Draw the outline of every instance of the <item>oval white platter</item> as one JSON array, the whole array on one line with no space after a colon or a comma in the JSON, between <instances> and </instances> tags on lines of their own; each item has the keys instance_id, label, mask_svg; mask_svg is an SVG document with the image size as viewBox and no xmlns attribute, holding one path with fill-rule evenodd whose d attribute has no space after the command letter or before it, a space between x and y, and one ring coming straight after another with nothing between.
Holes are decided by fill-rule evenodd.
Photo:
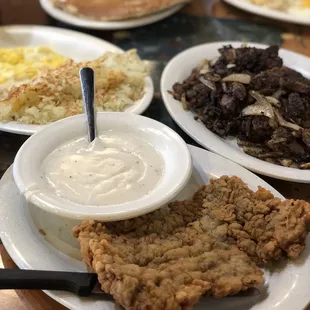
<instances>
[{"instance_id":1,"label":"oval white platter","mask_svg":"<svg viewBox=\"0 0 310 310\"><path fill-rule=\"evenodd\" d=\"M305 25L310 25L310 17L308 16L302 16L291 14L292 13L282 12L277 10L271 9L261 6L250 3L244 0L224 0L225 2L242 10L244 10L256 15L260 15L271 19L274 19L286 22L288 22Z\"/></svg>"},{"instance_id":2,"label":"oval white platter","mask_svg":"<svg viewBox=\"0 0 310 310\"><path fill-rule=\"evenodd\" d=\"M203 59L214 59L219 56L218 49L225 45L231 45L236 48L241 46L245 42L231 42L225 41L199 45L186 50L174 57L167 65L162 75L161 82L161 92L166 107L170 115L181 128L198 143L206 148L227 158L255 172L272 177L280 179L306 183L310 183L310 170L303 170L285 167L269 163L258 159L244 153L242 149L238 146L236 138L231 138L223 139L209 130L201 123L195 120L193 111L184 111L181 103L173 98L167 91L172 89L174 83L181 82L188 77L194 67L200 64ZM284 65L300 72L306 77L310 77L310 58L301 55L281 48L279 54L284 61ZM255 43L248 43L249 46L260 48L266 48L266 45Z\"/></svg>"},{"instance_id":3,"label":"oval white platter","mask_svg":"<svg viewBox=\"0 0 310 310\"><path fill-rule=\"evenodd\" d=\"M54 7L51 0L40 0L41 7L51 16L56 19L65 23L73 25L78 27L94 29L103 30L113 30L128 29L147 25L161 20L175 13L181 9L185 5L183 4L176 5L170 8L160 12L141 17L118 21L98 21L75 16L71 14Z\"/></svg>"},{"instance_id":4,"label":"oval white platter","mask_svg":"<svg viewBox=\"0 0 310 310\"><path fill-rule=\"evenodd\" d=\"M59 28L43 26L24 26L6 26L0 27L0 47L37 46L48 46L63 55L76 61L86 61L95 59L101 56L107 51L122 52L122 49L108 42L89 35L69 30ZM154 90L152 80L148 76L145 80L144 96L132 106L127 109L126 112L136 114L142 114L147 108L151 102ZM0 122L0 131L5 131L18 134L31 135L45 126L43 125L32 125L13 122Z\"/></svg>"},{"instance_id":5,"label":"oval white platter","mask_svg":"<svg viewBox=\"0 0 310 310\"><path fill-rule=\"evenodd\" d=\"M71 234L72 227L80 222L73 221L50 214L26 203L19 193L12 176L12 168L9 168L0 182L0 236L6 249L18 267L25 269L72 271L86 272L86 268L80 260L78 244ZM265 283L259 296L251 297L230 297L216 300L203 298L194 310L201 310L209 309L216 310L264 310L268 309L281 310L302 310L309 302L310 283L307 278L310 271L310 262L308 258L310 251L310 241L308 237L306 248L296 263L289 263L284 267L278 268L272 272L265 270ZM209 183L210 178L217 178L223 175L238 176L254 190L261 186L269 190L276 196L283 198L279 193L265 182L247 170L222 157L197 147L189 146L194 165L192 178L186 187L175 199L185 199L191 197L199 185ZM79 310L114 310L114 304L97 295L96 297L80 298L70 293L51 291L46 291L49 296L70 309ZM45 236L39 233L40 228L44 230Z\"/></svg>"}]
</instances>

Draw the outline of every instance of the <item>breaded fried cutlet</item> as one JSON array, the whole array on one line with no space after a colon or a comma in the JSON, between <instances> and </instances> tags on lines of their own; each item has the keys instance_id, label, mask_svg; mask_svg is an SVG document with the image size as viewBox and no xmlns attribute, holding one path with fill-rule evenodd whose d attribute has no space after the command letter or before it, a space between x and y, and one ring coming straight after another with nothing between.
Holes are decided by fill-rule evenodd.
<instances>
[{"instance_id":1,"label":"breaded fried cutlet","mask_svg":"<svg viewBox=\"0 0 310 310\"><path fill-rule=\"evenodd\" d=\"M278 260L282 258L288 258L293 259L298 257L305 245L305 240L310 229L310 204L301 200L288 200L282 201L278 198L274 197L271 192L260 187L256 192L251 191L238 177L223 177L217 180L211 180L210 184L202 187L196 195L203 200L203 214L207 214L227 227L227 235L235 240L239 248L253 258L258 262L266 263L271 260Z\"/></svg>"},{"instance_id":2,"label":"breaded fried cutlet","mask_svg":"<svg viewBox=\"0 0 310 310\"><path fill-rule=\"evenodd\" d=\"M166 207L144 216L124 221L109 223L101 223L93 221L86 221L74 228L73 233L80 243L82 254L85 262L92 271L97 273L103 291L112 295L114 299L127 310L184 310L192 309L202 296L222 297L236 294L247 289L260 286L263 282L263 273L257 264L284 257L293 258L297 257L303 248L310 224L310 205L302 201L281 201L265 189L259 188L257 192L251 191L239 178L224 176L199 189L192 200L171 203Z\"/></svg>"}]
</instances>

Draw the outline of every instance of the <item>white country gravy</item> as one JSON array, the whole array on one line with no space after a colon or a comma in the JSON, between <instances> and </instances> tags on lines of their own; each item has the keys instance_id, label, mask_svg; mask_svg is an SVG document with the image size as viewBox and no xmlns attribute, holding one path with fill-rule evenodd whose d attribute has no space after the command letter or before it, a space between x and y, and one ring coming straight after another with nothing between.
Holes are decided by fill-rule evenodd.
<instances>
[{"instance_id":1,"label":"white country gravy","mask_svg":"<svg viewBox=\"0 0 310 310\"><path fill-rule=\"evenodd\" d=\"M152 145L138 136L129 133L109 131L95 139L92 143L88 143L87 138L79 138L59 147L46 157L42 165L42 176L57 195L67 200L77 203L87 205L102 205L117 204L135 200L146 195L154 189L162 177L164 169L164 162L161 156Z\"/></svg>"}]
</instances>

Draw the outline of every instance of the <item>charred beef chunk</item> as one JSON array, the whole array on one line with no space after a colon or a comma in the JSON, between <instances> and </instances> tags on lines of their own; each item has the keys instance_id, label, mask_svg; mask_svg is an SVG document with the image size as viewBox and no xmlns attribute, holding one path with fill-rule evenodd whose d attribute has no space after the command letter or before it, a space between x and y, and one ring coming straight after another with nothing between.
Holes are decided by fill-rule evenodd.
<instances>
[{"instance_id":1,"label":"charred beef chunk","mask_svg":"<svg viewBox=\"0 0 310 310\"><path fill-rule=\"evenodd\" d=\"M178 82L173 85L173 95L175 99L180 101L182 96L186 91L191 89L192 88L197 84L200 84L199 79L198 81L199 75L195 69L194 69L188 78L182 83L178 83Z\"/></svg>"},{"instance_id":2,"label":"charred beef chunk","mask_svg":"<svg viewBox=\"0 0 310 310\"><path fill-rule=\"evenodd\" d=\"M261 54L261 50L254 48L243 48L241 49L236 49L236 57L235 62L236 66L235 69L239 71L237 72L247 71L255 73L256 69L255 68L259 60ZM261 70L257 71L260 72Z\"/></svg>"},{"instance_id":3,"label":"charred beef chunk","mask_svg":"<svg viewBox=\"0 0 310 310\"><path fill-rule=\"evenodd\" d=\"M282 100L281 112L284 117L288 120L291 120L300 125L305 113L306 109L307 100L301 97L298 92L292 92L294 93L290 93L287 100Z\"/></svg>"},{"instance_id":4,"label":"charred beef chunk","mask_svg":"<svg viewBox=\"0 0 310 310\"><path fill-rule=\"evenodd\" d=\"M279 46L273 45L275 46L271 46L264 50L264 48L262 51L259 64L260 64L260 68L256 68L256 73L274 68L278 68L282 67L283 63L283 59L278 56L279 48Z\"/></svg>"},{"instance_id":5,"label":"charred beef chunk","mask_svg":"<svg viewBox=\"0 0 310 310\"><path fill-rule=\"evenodd\" d=\"M224 94L221 99L220 101L220 105L222 108L225 115L230 115L228 114L232 113L236 114L235 113L237 106L238 102L237 102L236 98L228 94Z\"/></svg>"},{"instance_id":6,"label":"charred beef chunk","mask_svg":"<svg viewBox=\"0 0 310 310\"><path fill-rule=\"evenodd\" d=\"M309 129L310 127L310 103L308 102L304 116L301 122L301 126L306 129Z\"/></svg>"},{"instance_id":7,"label":"charred beef chunk","mask_svg":"<svg viewBox=\"0 0 310 310\"><path fill-rule=\"evenodd\" d=\"M231 89L230 88L230 93L235 97L241 101L245 100L247 96L247 92L246 88L243 84L239 83L233 83Z\"/></svg>"},{"instance_id":8,"label":"charred beef chunk","mask_svg":"<svg viewBox=\"0 0 310 310\"><path fill-rule=\"evenodd\" d=\"M210 123L210 119L207 119L206 123L204 123L207 128L221 137L225 137L229 135L236 135L238 128L238 121L234 121L227 119L218 119L217 121L211 122Z\"/></svg>"},{"instance_id":9,"label":"charred beef chunk","mask_svg":"<svg viewBox=\"0 0 310 310\"><path fill-rule=\"evenodd\" d=\"M299 73L291 69L284 67L280 67L282 68L273 68L273 69L262 72L254 76L251 81L250 88L254 90L259 91L262 95L269 96L273 95L280 87L280 78L285 78L294 79L302 77L303 76Z\"/></svg>"},{"instance_id":10,"label":"charred beef chunk","mask_svg":"<svg viewBox=\"0 0 310 310\"><path fill-rule=\"evenodd\" d=\"M223 76L233 73L251 73L256 74L269 69L282 66L282 59L278 55L279 46L271 46L266 49L259 49L250 47L246 47L234 49L232 46L225 46L219 50L221 56L214 65L213 68L216 73ZM236 65L232 67L226 65L230 64Z\"/></svg>"},{"instance_id":11,"label":"charred beef chunk","mask_svg":"<svg viewBox=\"0 0 310 310\"><path fill-rule=\"evenodd\" d=\"M310 148L310 129L304 129L302 132L302 140L306 146L306 147L309 152Z\"/></svg>"},{"instance_id":12,"label":"charred beef chunk","mask_svg":"<svg viewBox=\"0 0 310 310\"><path fill-rule=\"evenodd\" d=\"M195 109L203 107L210 99L210 97L212 90L206 86L198 80L194 83L193 83L189 81L184 82L183 84L177 83L173 84L174 98L180 101L181 101L182 95L185 94L185 98L186 100L189 104L191 108Z\"/></svg>"},{"instance_id":13,"label":"charred beef chunk","mask_svg":"<svg viewBox=\"0 0 310 310\"><path fill-rule=\"evenodd\" d=\"M219 54L220 52L221 56L227 65L229 63L234 63L236 58L236 50L238 50L239 49L235 49L230 45L226 46L223 46L223 48L219 49Z\"/></svg>"},{"instance_id":14,"label":"charred beef chunk","mask_svg":"<svg viewBox=\"0 0 310 310\"><path fill-rule=\"evenodd\" d=\"M197 117L196 118L200 120L207 128L220 136L225 136L226 132L225 126L222 124L218 124L217 128L215 126L222 114L221 109L211 104L209 104L199 112Z\"/></svg>"},{"instance_id":15,"label":"charred beef chunk","mask_svg":"<svg viewBox=\"0 0 310 310\"><path fill-rule=\"evenodd\" d=\"M286 166L305 168L305 164L310 165L310 81L294 70L282 66L282 61L278 54L278 46L272 46L265 50L247 47L235 49L230 46L224 46L220 51L221 55L212 67L207 61L206 65L195 68L187 79L182 83L176 83L173 87L173 97L182 102L184 108L190 108L198 114L194 119L199 119L209 130L222 137L229 135L238 136L239 144L246 153L261 159ZM239 77L233 76L223 81L222 78L234 73L248 74L251 78L250 83L243 84ZM268 101L268 116L258 115L262 105L267 106ZM248 105L253 105L251 113L244 113L248 116L242 116L242 110ZM253 96L253 90L258 94L260 98ZM275 98L265 98L265 96L272 96Z\"/></svg>"},{"instance_id":16,"label":"charred beef chunk","mask_svg":"<svg viewBox=\"0 0 310 310\"><path fill-rule=\"evenodd\" d=\"M223 113L231 117L234 116L238 116L240 113L245 104L244 102L247 97L247 92L246 88L243 84L237 83L232 83L227 89L226 93L220 98L219 103L223 110Z\"/></svg>"},{"instance_id":17,"label":"charred beef chunk","mask_svg":"<svg viewBox=\"0 0 310 310\"><path fill-rule=\"evenodd\" d=\"M197 83L199 84L196 84L192 87L186 91L186 98L188 101L191 107L197 109L195 108L200 108L204 106L208 100L209 97L210 99L211 90L203 84L201 83Z\"/></svg>"},{"instance_id":18,"label":"charred beef chunk","mask_svg":"<svg viewBox=\"0 0 310 310\"><path fill-rule=\"evenodd\" d=\"M232 69L227 67L228 64L234 64L236 56L235 49L230 45L228 46L224 46L223 48L219 49L219 52L221 55L214 65L213 68L214 72L219 75L222 76L228 75L229 74L233 72L233 70Z\"/></svg>"},{"instance_id":19,"label":"charred beef chunk","mask_svg":"<svg viewBox=\"0 0 310 310\"><path fill-rule=\"evenodd\" d=\"M269 69L277 67L281 67L283 63L281 58L278 56L279 46L271 46L266 49L249 48L245 48L237 49L236 54L236 63L237 67L244 68L242 71L248 71L256 74Z\"/></svg>"},{"instance_id":20,"label":"charred beef chunk","mask_svg":"<svg viewBox=\"0 0 310 310\"><path fill-rule=\"evenodd\" d=\"M241 140L245 140L256 143L260 143L264 142L270 138L272 134L273 130L269 123L269 118L265 116L247 116L242 118L241 123L239 129L239 139Z\"/></svg>"},{"instance_id":21,"label":"charred beef chunk","mask_svg":"<svg viewBox=\"0 0 310 310\"><path fill-rule=\"evenodd\" d=\"M231 135L231 136L235 136L237 133L239 124L239 120L232 120L229 119L225 120L221 120L213 125L214 131L219 131L220 129L223 133L222 137L225 137ZM224 133L223 131L224 128Z\"/></svg>"},{"instance_id":22,"label":"charred beef chunk","mask_svg":"<svg viewBox=\"0 0 310 310\"><path fill-rule=\"evenodd\" d=\"M266 71L254 76L251 81L250 88L254 90L258 91L263 95L270 96L274 94L279 88L279 78L278 76L273 74L272 70L268 70L270 71Z\"/></svg>"},{"instance_id":23,"label":"charred beef chunk","mask_svg":"<svg viewBox=\"0 0 310 310\"><path fill-rule=\"evenodd\" d=\"M221 90L215 90L211 92L210 101L209 99L207 103L203 109L197 110L198 114L197 118L201 120L207 128L222 137L229 135L236 135L238 129L239 123L238 119L239 112L238 103L239 103L238 99L233 96L227 94L223 94ZM225 107L221 106L225 104ZM233 114L236 117L232 117ZM226 98L228 100L225 102Z\"/></svg>"},{"instance_id":24,"label":"charred beef chunk","mask_svg":"<svg viewBox=\"0 0 310 310\"><path fill-rule=\"evenodd\" d=\"M173 95L175 99L180 101L183 93L185 92L183 85L184 84L179 83L175 83L173 86L173 91L174 91Z\"/></svg>"},{"instance_id":25,"label":"charred beef chunk","mask_svg":"<svg viewBox=\"0 0 310 310\"><path fill-rule=\"evenodd\" d=\"M226 118L223 114L221 109L217 107L210 103L202 110L199 112L198 110L198 116L195 118L198 119L210 130L218 135L222 137L226 137L228 135L234 135L237 133L238 125L238 120L233 120Z\"/></svg>"},{"instance_id":26,"label":"charred beef chunk","mask_svg":"<svg viewBox=\"0 0 310 310\"><path fill-rule=\"evenodd\" d=\"M218 106L218 104L223 94L222 90L218 88L217 89L211 92L210 99L210 104L212 104L214 106Z\"/></svg>"},{"instance_id":27,"label":"charred beef chunk","mask_svg":"<svg viewBox=\"0 0 310 310\"><path fill-rule=\"evenodd\" d=\"M298 79L296 78L285 77L281 77L279 82L281 87L282 88L286 90L287 90L300 93L303 94L310 95L310 81L304 78L303 77Z\"/></svg>"},{"instance_id":28,"label":"charred beef chunk","mask_svg":"<svg viewBox=\"0 0 310 310\"><path fill-rule=\"evenodd\" d=\"M293 92L289 94L287 98L282 98L281 101L281 113L287 121L292 121L297 124L304 128L310 128L310 97L296 92Z\"/></svg>"},{"instance_id":29,"label":"charred beef chunk","mask_svg":"<svg viewBox=\"0 0 310 310\"><path fill-rule=\"evenodd\" d=\"M308 161L309 156L301 140L295 136L291 130L283 127L279 127L273 132L271 140L268 141L267 144L269 148L276 152L281 152L285 156L294 158L296 162L301 162Z\"/></svg>"}]
</instances>

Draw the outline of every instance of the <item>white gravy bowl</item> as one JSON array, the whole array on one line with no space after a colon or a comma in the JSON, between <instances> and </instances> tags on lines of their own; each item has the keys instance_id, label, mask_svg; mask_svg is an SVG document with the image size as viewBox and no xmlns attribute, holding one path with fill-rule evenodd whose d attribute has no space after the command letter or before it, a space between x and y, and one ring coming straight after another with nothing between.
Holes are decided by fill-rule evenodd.
<instances>
[{"instance_id":1,"label":"white gravy bowl","mask_svg":"<svg viewBox=\"0 0 310 310\"><path fill-rule=\"evenodd\" d=\"M70 141L87 136L86 116L82 114L64 119L49 125L29 138L22 146L18 152L13 165L13 175L17 186L26 199L34 205L47 211L65 217L77 219L89 219L107 221L123 220L148 213L160 207L174 198L183 188L187 183L190 177L192 169L192 163L190 154L186 144L178 134L165 125L152 119L127 113L103 112L97 114L97 133L104 136L104 133L113 130L121 135L123 133L135 135L147 142L158 152L163 161L163 171L161 179L149 193L133 200L115 204L90 205L77 203L56 194L48 185L42 176L42 164L49 154Z\"/></svg>"}]
</instances>

